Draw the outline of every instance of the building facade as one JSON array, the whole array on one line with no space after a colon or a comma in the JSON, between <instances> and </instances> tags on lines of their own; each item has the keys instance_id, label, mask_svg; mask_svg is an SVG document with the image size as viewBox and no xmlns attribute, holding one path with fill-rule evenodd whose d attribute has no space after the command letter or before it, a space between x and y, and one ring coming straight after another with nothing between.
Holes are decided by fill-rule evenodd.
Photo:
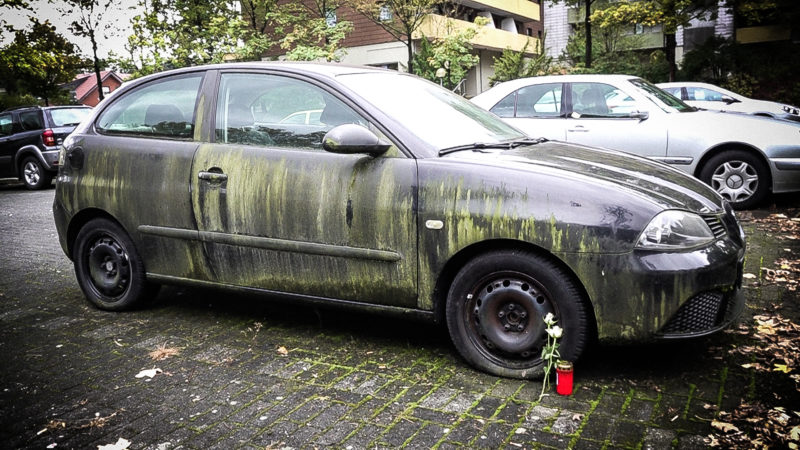
<instances>
[{"instance_id":1,"label":"building facade","mask_svg":"<svg viewBox=\"0 0 800 450\"><path fill-rule=\"evenodd\" d=\"M469 98L489 88L488 78L493 74L493 61L507 48L518 51L526 47L526 52L532 56L537 52L542 34L541 4L530 0L459 0L448 3L446 7L435 8L413 35L412 40L415 50L423 36L431 40L443 37L452 29L471 27L476 17L485 17L489 21L471 41L474 51L480 58L479 64L471 69L460 90ZM342 6L328 16L328 20L345 20L353 23L353 30L343 41L344 55L341 62L347 64L366 65L406 71L408 56L406 43L399 41L380 26L365 16L346 6Z\"/></svg>"}]
</instances>

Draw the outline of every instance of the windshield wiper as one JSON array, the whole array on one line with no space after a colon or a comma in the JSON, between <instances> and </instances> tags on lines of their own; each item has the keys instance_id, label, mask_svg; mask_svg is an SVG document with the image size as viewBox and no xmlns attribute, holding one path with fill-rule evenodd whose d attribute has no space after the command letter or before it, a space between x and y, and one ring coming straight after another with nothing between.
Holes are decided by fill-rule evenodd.
<instances>
[{"instance_id":1,"label":"windshield wiper","mask_svg":"<svg viewBox=\"0 0 800 450\"><path fill-rule=\"evenodd\" d=\"M465 150L480 151L487 149L512 149L518 146L536 144L547 141L545 138L523 138L505 142L491 143L478 142L474 143L450 147L439 150L438 155L441 156L456 152Z\"/></svg>"}]
</instances>

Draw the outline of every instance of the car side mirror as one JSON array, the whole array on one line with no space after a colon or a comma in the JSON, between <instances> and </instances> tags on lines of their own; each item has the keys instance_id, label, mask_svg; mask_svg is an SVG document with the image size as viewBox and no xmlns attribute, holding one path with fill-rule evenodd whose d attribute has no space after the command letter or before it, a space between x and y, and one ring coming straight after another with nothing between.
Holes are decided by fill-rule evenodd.
<instances>
[{"instance_id":1,"label":"car side mirror","mask_svg":"<svg viewBox=\"0 0 800 450\"><path fill-rule=\"evenodd\" d=\"M323 149L329 152L344 154L352 154L365 153L373 156L377 156L386 152L392 145L382 140L371 131L363 126L352 124L344 124L333 128L327 132L323 138Z\"/></svg>"},{"instance_id":2,"label":"car side mirror","mask_svg":"<svg viewBox=\"0 0 800 450\"><path fill-rule=\"evenodd\" d=\"M646 120L649 118L649 113L646 111L634 111L629 114L629 117L633 119L637 119L641 121Z\"/></svg>"}]
</instances>

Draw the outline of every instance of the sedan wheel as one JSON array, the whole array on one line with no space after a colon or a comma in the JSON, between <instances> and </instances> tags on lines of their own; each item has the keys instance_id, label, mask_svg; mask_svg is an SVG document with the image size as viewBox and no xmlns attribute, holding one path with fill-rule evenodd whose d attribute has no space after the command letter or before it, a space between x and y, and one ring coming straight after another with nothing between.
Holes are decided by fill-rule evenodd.
<instances>
[{"instance_id":1,"label":"sedan wheel","mask_svg":"<svg viewBox=\"0 0 800 450\"><path fill-rule=\"evenodd\" d=\"M769 174L761 161L749 153L737 150L723 152L709 160L701 172L701 179L708 184L725 199L731 202L732 206L737 209L745 209L753 207L762 201L767 194L769 182Z\"/></svg>"},{"instance_id":2,"label":"sedan wheel","mask_svg":"<svg viewBox=\"0 0 800 450\"><path fill-rule=\"evenodd\" d=\"M26 188L33 190L41 189L50 184L52 177L49 173L46 172L38 160L33 157L27 157L22 164L22 180L25 184Z\"/></svg>"},{"instance_id":3,"label":"sedan wheel","mask_svg":"<svg viewBox=\"0 0 800 450\"><path fill-rule=\"evenodd\" d=\"M483 255L469 262L455 278L447 302L447 320L452 340L462 357L474 365L492 374L511 377L532 378L541 376L543 372L542 349L546 343L546 326L543 319L549 312L556 317L558 325L565 330L560 346L562 358L576 361L588 341L587 307L576 285L564 271L550 261L538 255L507 251L499 251Z\"/></svg>"},{"instance_id":4,"label":"sedan wheel","mask_svg":"<svg viewBox=\"0 0 800 450\"><path fill-rule=\"evenodd\" d=\"M76 239L73 254L73 261L78 282L87 299L100 309L111 310L121 310L128 309L138 304L144 299L155 295L155 288L146 281L143 264L131 240L120 226L108 219L93 219L82 227Z\"/></svg>"}]
</instances>

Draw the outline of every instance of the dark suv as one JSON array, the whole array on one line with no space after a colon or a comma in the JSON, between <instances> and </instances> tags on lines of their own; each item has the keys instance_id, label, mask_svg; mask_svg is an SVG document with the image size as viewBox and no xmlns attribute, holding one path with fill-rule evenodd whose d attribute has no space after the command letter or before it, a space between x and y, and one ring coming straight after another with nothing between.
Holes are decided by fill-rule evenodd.
<instances>
[{"instance_id":1,"label":"dark suv","mask_svg":"<svg viewBox=\"0 0 800 450\"><path fill-rule=\"evenodd\" d=\"M64 106L42 107L35 106L6 110L0 113L0 178L16 177L23 181L28 189L41 189L49 185L58 168L58 152L63 140L91 112L91 108L83 106Z\"/></svg>"}]
</instances>

